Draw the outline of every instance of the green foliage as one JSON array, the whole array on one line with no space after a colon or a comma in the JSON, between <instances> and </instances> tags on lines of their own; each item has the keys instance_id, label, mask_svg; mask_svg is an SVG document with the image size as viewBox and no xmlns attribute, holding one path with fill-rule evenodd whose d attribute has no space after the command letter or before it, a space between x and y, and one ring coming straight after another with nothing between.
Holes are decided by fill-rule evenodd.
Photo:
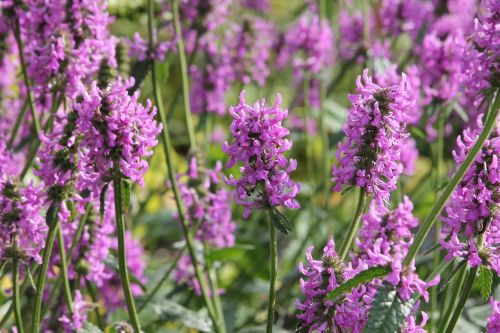
<instances>
[{"instance_id":1,"label":"green foliage","mask_svg":"<svg viewBox=\"0 0 500 333\"><path fill-rule=\"evenodd\" d=\"M350 292L352 289L364 284L368 283L377 278L381 278L388 274L392 269L389 267L376 266L368 269L361 272L353 278L346 281L328 294L327 298L330 300L334 300L343 295Z\"/></svg>"},{"instance_id":2,"label":"green foliage","mask_svg":"<svg viewBox=\"0 0 500 333\"><path fill-rule=\"evenodd\" d=\"M363 333L399 333L407 318L410 314L415 301L412 299L406 302L402 301L398 294L396 289L388 284L385 284L378 288L377 293L373 301L367 322L363 330Z\"/></svg>"},{"instance_id":3,"label":"green foliage","mask_svg":"<svg viewBox=\"0 0 500 333\"><path fill-rule=\"evenodd\" d=\"M480 288L480 292L484 300L487 300L491 294L492 287L493 283L493 275L490 269L483 265L481 265L479 269L479 277L478 281Z\"/></svg>"}]
</instances>

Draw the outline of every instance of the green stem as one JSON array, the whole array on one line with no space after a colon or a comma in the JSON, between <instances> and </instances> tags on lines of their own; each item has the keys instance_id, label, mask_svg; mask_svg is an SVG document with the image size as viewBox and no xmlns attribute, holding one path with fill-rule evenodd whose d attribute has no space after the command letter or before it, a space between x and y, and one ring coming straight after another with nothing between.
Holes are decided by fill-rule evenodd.
<instances>
[{"instance_id":1,"label":"green stem","mask_svg":"<svg viewBox=\"0 0 500 333\"><path fill-rule=\"evenodd\" d=\"M443 332L449 322L457 301L457 297L451 297L449 301L447 310L443 317L440 318L440 323L438 331ZM459 291L462 290L465 280L467 276L467 269L469 268L465 264L461 269L458 275L453 283L453 288L448 287L446 292L451 292L451 290Z\"/></svg>"},{"instance_id":2,"label":"green stem","mask_svg":"<svg viewBox=\"0 0 500 333\"><path fill-rule=\"evenodd\" d=\"M60 264L61 276L63 283L63 291L68 310L72 315L73 311L73 302L70 285L69 283L68 272L65 249L64 244L64 239L62 233L60 224L58 224L56 232L57 236L60 260Z\"/></svg>"},{"instance_id":3,"label":"green stem","mask_svg":"<svg viewBox=\"0 0 500 333\"><path fill-rule=\"evenodd\" d=\"M475 279L479 265L475 267L470 269L467 279L462 292L461 296L452 316L449 322L445 333L452 333L457 322L465 306L466 301L472 289Z\"/></svg>"},{"instance_id":4,"label":"green stem","mask_svg":"<svg viewBox=\"0 0 500 333\"><path fill-rule=\"evenodd\" d=\"M21 124L25 117L26 112L28 107L28 101L26 101L23 106L20 113L19 114L14 125L10 138L7 145L7 149L9 149L10 150L13 146L19 129Z\"/></svg>"},{"instance_id":5,"label":"green stem","mask_svg":"<svg viewBox=\"0 0 500 333\"><path fill-rule=\"evenodd\" d=\"M217 274L215 269L212 264L208 270L212 288L213 301L215 306L215 310L217 311L218 316L222 330L225 332L225 324L224 313L222 305L219 294L218 281L218 279Z\"/></svg>"},{"instance_id":6,"label":"green stem","mask_svg":"<svg viewBox=\"0 0 500 333\"><path fill-rule=\"evenodd\" d=\"M18 333L24 333L24 329L22 317L21 312L20 295L19 288L19 269L18 265L19 263L19 259L17 251L17 236L14 236L13 243L13 256L12 261L13 269L12 267L13 273L13 297L14 311L17 330Z\"/></svg>"},{"instance_id":7,"label":"green stem","mask_svg":"<svg viewBox=\"0 0 500 333\"><path fill-rule=\"evenodd\" d=\"M91 212L92 207L91 203L86 205L85 215L81 218L76 231L73 236L71 244L69 250L67 254L67 257L71 263L73 257L73 253L77 243L80 238L83 231L84 226ZM49 310L54 298L60 291L60 287L63 278L62 275L59 275L47 299L46 304L42 311L42 317L44 317Z\"/></svg>"},{"instance_id":8,"label":"green stem","mask_svg":"<svg viewBox=\"0 0 500 333\"><path fill-rule=\"evenodd\" d=\"M306 152L306 160L307 172L309 176L309 180L312 182L314 178L313 175L313 145L311 141L312 137L308 132L309 124L309 117L312 116L310 102L310 91L311 75L307 71L304 75L303 90L304 88L304 99L303 104L304 108L303 113L303 118L304 124L303 135L305 136Z\"/></svg>"},{"instance_id":9,"label":"green stem","mask_svg":"<svg viewBox=\"0 0 500 333\"><path fill-rule=\"evenodd\" d=\"M168 174L174 195L183 233L189 253L191 261L195 271L195 275L199 283L205 305L214 327L216 333L222 332L212 303L209 296L206 282L202 275L198 262L194 248L194 240L189 228L189 224L185 217L184 208L177 183L173 161L173 155L171 147L171 142L169 129L163 108L163 103L161 97L161 92L157 77L156 61L152 59L152 82L155 101L158 109L158 115L163 126L162 135L163 146ZM153 0L148 0L148 14L149 44L151 48L153 45Z\"/></svg>"},{"instance_id":10,"label":"green stem","mask_svg":"<svg viewBox=\"0 0 500 333\"><path fill-rule=\"evenodd\" d=\"M269 220L270 242L270 281L269 290L268 307L267 318L266 333L271 333L273 329L276 298L276 286L278 265L277 244L276 236L276 232L275 228Z\"/></svg>"},{"instance_id":11,"label":"green stem","mask_svg":"<svg viewBox=\"0 0 500 333\"><path fill-rule=\"evenodd\" d=\"M55 219L49 223L49 228L45 245L42 262L42 266L38 276L37 285L37 289L35 297L34 304L32 327L32 333L36 333L40 332L40 326L43 294L45 287L47 279L47 273L53 248L56 231L58 227L59 221L57 216L57 212L54 212Z\"/></svg>"},{"instance_id":12,"label":"green stem","mask_svg":"<svg viewBox=\"0 0 500 333\"><path fill-rule=\"evenodd\" d=\"M131 289L130 279L129 275L126 255L125 238L125 226L123 218L122 205L122 198L121 185L122 179L119 167L119 162L115 161L115 174L113 182L114 194L114 200L118 245L118 253L119 273L127 307L130 320L135 332L141 332L140 324L135 305Z\"/></svg>"},{"instance_id":13,"label":"green stem","mask_svg":"<svg viewBox=\"0 0 500 333\"><path fill-rule=\"evenodd\" d=\"M344 239L338 251L338 255L340 259L344 260L349 251L350 248L354 240L356 234L361 224L361 217L364 211L367 201L367 196L364 190L360 189L359 197L357 207L354 215L349 227L347 234Z\"/></svg>"},{"instance_id":14,"label":"green stem","mask_svg":"<svg viewBox=\"0 0 500 333\"><path fill-rule=\"evenodd\" d=\"M26 87L28 104L29 104L33 120L33 124L36 136L38 137L40 133L40 125L38 119L34 98L32 91L30 88L30 84L29 79L27 73L27 69L24 57L23 44L20 33L19 19L15 19L15 27L14 31L15 37L17 43L19 56L21 67L24 83Z\"/></svg>"},{"instance_id":15,"label":"green stem","mask_svg":"<svg viewBox=\"0 0 500 333\"><path fill-rule=\"evenodd\" d=\"M93 285L92 285L90 281L85 278L84 278L86 286L93 303L97 303L98 301L97 295ZM100 329L104 330L106 326L106 324L99 311L99 307L95 305L94 310L94 312Z\"/></svg>"},{"instance_id":16,"label":"green stem","mask_svg":"<svg viewBox=\"0 0 500 333\"><path fill-rule=\"evenodd\" d=\"M449 198L464 176L466 172L475 160L477 156L482 148L484 143L489 136L496 122L500 108L500 93L497 92L494 102L490 104L490 108L487 112L486 119L483 129L474 145L467 155L465 159L442 193L437 201L432 208L431 212L427 216L415 237L414 241L409 250L407 255L404 260L403 265L408 266L414 260L418 252L423 244L426 237L434 224Z\"/></svg>"},{"instance_id":17,"label":"green stem","mask_svg":"<svg viewBox=\"0 0 500 333\"><path fill-rule=\"evenodd\" d=\"M175 32L177 37L177 44L178 50L181 69L182 82L184 101L184 112L186 124L188 132L189 145L191 149L195 147L195 143L194 128L192 122L190 103L190 94L188 76L187 63L186 59L184 43L182 35L182 31L180 23L179 8L179 0L173 0L172 3L173 16L174 18Z\"/></svg>"}]
</instances>

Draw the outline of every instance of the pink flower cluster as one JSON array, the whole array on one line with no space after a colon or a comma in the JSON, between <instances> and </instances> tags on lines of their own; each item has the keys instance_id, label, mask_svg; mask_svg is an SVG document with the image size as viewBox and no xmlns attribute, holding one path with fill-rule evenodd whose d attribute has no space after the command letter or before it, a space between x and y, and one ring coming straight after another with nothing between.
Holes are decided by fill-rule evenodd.
<instances>
[{"instance_id":1,"label":"pink flower cluster","mask_svg":"<svg viewBox=\"0 0 500 333\"><path fill-rule=\"evenodd\" d=\"M453 193L445 209L446 213L442 217L443 226L440 243L447 252L446 260L450 260L457 257L465 258L472 267L483 264L500 274L500 261L498 245L500 238L500 216L497 211L500 204L500 132L498 128L485 143L475 161ZM453 157L458 165L462 163L475 142L479 134L479 130L466 129L462 136L457 138L457 149L453 151ZM480 254L478 247L478 240L480 236L485 237ZM481 123L477 127L482 128Z\"/></svg>"},{"instance_id":2,"label":"pink flower cluster","mask_svg":"<svg viewBox=\"0 0 500 333\"><path fill-rule=\"evenodd\" d=\"M404 73L400 82L394 85L382 86L376 85L368 74L368 70L364 70L363 75L364 85L360 75L356 80L356 95L348 95L353 107L349 111L347 121L343 129L347 139L339 144L337 155L339 164L333 166L332 173L336 191L342 190L343 185L352 186L358 186L373 196L378 203L388 200L390 192L394 190L399 176L403 171L403 166L401 160L401 151L409 134L406 133L406 125L414 105L414 101L410 99L410 86Z\"/></svg>"},{"instance_id":3,"label":"pink flower cluster","mask_svg":"<svg viewBox=\"0 0 500 333\"><path fill-rule=\"evenodd\" d=\"M234 232L236 228L236 224L232 221L231 202L231 193L222 187L220 176L222 168L222 164L218 161L214 169L199 168L196 157L192 157L187 173L183 175L178 175L179 181L179 187L183 203L186 209L185 215L192 228L197 230L196 235L196 239L204 244L213 248L223 248L232 247L235 241ZM185 282L194 289L197 295L201 295L201 290L197 279L196 279L189 255L184 255L180 260L179 264L174 272L174 279L178 282Z\"/></svg>"},{"instance_id":4,"label":"pink flower cluster","mask_svg":"<svg viewBox=\"0 0 500 333\"><path fill-rule=\"evenodd\" d=\"M291 149L292 143L286 138L290 131L281 125L282 121L287 117L288 111L279 107L281 102L281 95L278 96L273 107L265 107L265 100L256 102L253 106L246 104L243 90L240 95L239 106L229 108L233 120L230 128L234 141L230 144L226 141L223 145L223 150L231 157L225 167L230 168L240 161L243 165L240 169L241 176L238 180L232 175L225 181L229 185L237 187L234 196L236 203L245 207L244 218L248 217L254 208L261 209L283 205L289 208L299 208L299 203L294 199L301 186L290 179L290 173L296 169L297 165L296 160L284 158L283 153Z\"/></svg>"},{"instance_id":5,"label":"pink flower cluster","mask_svg":"<svg viewBox=\"0 0 500 333\"><path fill-rule=\"evenodd\" d=\"M408 301L415 293L422 295L427 302L428 298L427 288L438 283L439 276L428 283L423 281L416 274L414 264L403 270L402 265L402 260L413 240L412 231L419 221L412 215L413 206L407 197L394 211L389 211L376 205L372 205L369 213L363 216L363 226L356 242L359 248L357 252L351 253L351 261L345 264L337 255L331 238L324 250L322 260L313 260L311 246L306 253L308 262L306 266L299 264L299 270L304 277L301 280L301 289L305 297L305 301L297 301L297 307L301 313L298 316L301 332L328 332L338 330L353 332L361 332L365 324L378 287L382 285L382 280L377 279L365 285L359 286L338 300L328 300L326 296L345 281L355 277L358 273L371 267L380 266L391 266L392 271L384 280L397 288L399 297L404 301ZM427 318L426 314L422 313L423 319L421 325L417 325L414 315L409 316L402 332L425 332L424 328Z\"/></svg>"}]
</instances>

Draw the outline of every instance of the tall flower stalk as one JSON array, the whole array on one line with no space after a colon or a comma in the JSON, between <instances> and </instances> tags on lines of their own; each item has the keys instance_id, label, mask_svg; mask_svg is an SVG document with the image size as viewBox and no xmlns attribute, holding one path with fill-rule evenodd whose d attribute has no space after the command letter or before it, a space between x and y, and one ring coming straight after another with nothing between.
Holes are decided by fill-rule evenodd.
<instances>
[{"instance_id":1,"label":"tall flower stalk","mask_svg":"<svg viewBox=\"0 0 500 333\"><path fill-rule=\"evenodd\" d=\"M185 211L184 207L178 186L174 168L170 134L167 120L163 108L163 104L161 96L161 92L157 77L157 66L156 62L153 58L151 61L152 69L152 81L154 98L158 108L158 115L163 126L162 133L162 144L166 160L166 165L168 172L169 180L171 184L183 233L190 258L195 271L195 275L199 283L204 302L212 322L214 331L218 333L222 333L226 330L220 324L215 311L214 306L209 296L209 291L205 279L201 273L194 247L194 242L193 237L190 231L190 227L185 217ZM149 45L151 49L154 45L153 24L153 0L148 0L148 17Z\"/></svg>"}]
</instances>

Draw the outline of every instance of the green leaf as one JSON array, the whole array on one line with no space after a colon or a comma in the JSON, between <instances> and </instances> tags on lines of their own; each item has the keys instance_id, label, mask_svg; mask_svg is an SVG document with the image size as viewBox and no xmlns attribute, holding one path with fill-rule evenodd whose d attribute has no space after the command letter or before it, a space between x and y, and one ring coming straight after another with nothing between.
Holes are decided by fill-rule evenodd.
<instances>
[{"instance_id":1,"label":"green leaf","mask_svg":"<svg viewBox=\"0 0 500 333\"><path fill-rule=\"evenodd\" d=\"M85 322L82 328L77 330L77 333L103 333L100 329L91 323L89 322Z\"/></svg>"},{"instance_id":2,"label":"green leaf","mask_svg":"<svg viewBox=\"0 0 500 333\"><path fill-rule=\"evenodd\" d=\"M236 244L235 246L228 248L212 249L206 253L205 258L210 264L216 261L238 261L248 253L248 251L254 250L255 246L244 244Z\"/></svg>"},{"instance_id":3,"label":"green leaf","mask_svg":"<svg viewBox=\"0 0 500 333\"><path fill-rule=\"evenodd\" d=\"M334 300L339 297L346 293L349 293L352 289L357 287L360 285L365 284L370 282L374 279L383 277L388 274L392 268L380 266L376 266L363 271L362 271L353 278L346 281L331 292L326 296L330 300Z\"/></svg>"},{"instance_id":4,"label":"green leaf","mask_svg":"<svg viewBox=\"0 0 500 333\"><path fill-rule=\"evenodd\" d=\"M412 126L412 127L409 128L410 134L418 138L423 140L427 140L427 137L425 133L420 129Z\"/></svg>"},{"instance_id":5,"label":"green leaf","mask_svg":"<svg viewBox=\"0 0 500 333\"><path fill-rule=\"evenodd\" d=\"M99 210L101 224L104 215L105 209L105 203L107 191L108 191L109 183L107 183L102 187L100 195L100 208Z\"/></svg>"},{"instance_id":6,"label":"green leaf","mask_svg":"<svg viewBox=\"0 0 500 333\"><path fill-rule=\"evenodd\" d=\"M479 269L479 279L480 291L482 296L484 300L487 300L491 294L492 287L493 281L493 276L492 272L488 268L483 265L481 265Z\"/></svg>"},{"instance_id":7,"label":"green leaf","mask_svg":"<svg viewBox=\"0 0 500 333\"><path fill-rule=\"evenodd\" d=\"M122 178L121 182L122 206L123 211L126 212L128 211L130 204L130 184L128 180Z\"/></svg>"},{"instance_id":8,"label":"green leaf","mask_svg":"<svg viewBox=\"0 0 500 333\"><path fill-rule=\"evenodd\" d=\"M49 227L54 223L56 222L57 218L57 212L58 210L55 204L53 202L48 209L46 213L46 223Z\"/></svg>"},{"instance_id":9,"label":"green leaf","mask_svg":"<svg viewBox=\"0 0 500 333\"><path fill-rule=\"evenodd\" d=\"M372 308L370 311L367 322L362 332L365 333L399 333L407 318L411 313L415 300L411 299L406 302L402 301L394 287L387 284L382 285L384 286L379 287L376 296L372 303Z\"/></svg>"},{"instance_id":10,"label":"green leaf","mask_svg":"<svg viewBox=\"0 0 500 333\"><path fill-rule=\"evenodd\" d=\"M212 325L210 319L206 316L188 309L174 302L165 299L159 301L151 302L146 308L152 309L156 316L156 322L172 322L176 321L181 322L184 326L203 332L212 332Z\"/></svg>"},{"instance_id":11,"label":"green leaf","mask_svg":"<svg viewBox=\"0 0 500 333\"><path fill-rule=\"evenodd\" d=\"M288 220L285 215L284 215L275 208L274 207L269 209L268 210L271 222L279 231L287 235L288 235L289 232L293 230L292 226Z\"/></svg>"}]
</instances>

